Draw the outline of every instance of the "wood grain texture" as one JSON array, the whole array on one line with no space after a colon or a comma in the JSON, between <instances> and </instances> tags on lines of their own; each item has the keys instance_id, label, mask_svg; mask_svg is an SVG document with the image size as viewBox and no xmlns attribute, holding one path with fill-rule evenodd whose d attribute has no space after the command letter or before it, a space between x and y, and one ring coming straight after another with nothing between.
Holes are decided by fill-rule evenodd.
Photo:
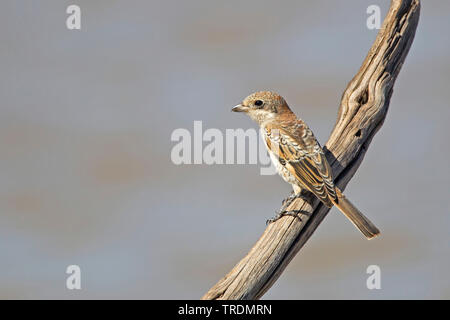
<instances>
[{"instance_id":1,"label":"wood grain texture","mask_svg":"<svg viewBox=\"0 0 450 320\"><path fill-rule=\"evenodd\" d=\"M328 160L332 168L336 185L343 191L358 168L375 134L381 127L387 113L394 83L408 52L414 37L419 18L420 8L420 0L393 0L377 37L358 72L350 82L343 94L336 124L324 148ZM201 299L258 299L272 286L292 259L306 242L330 210L315 199L296 199L287 210L298 210L300 218L286 216L269 225L260 238L244 258L225 276L204 295ZM374 212L369 215L374 218Z\"/></svg>"}]
</instances>

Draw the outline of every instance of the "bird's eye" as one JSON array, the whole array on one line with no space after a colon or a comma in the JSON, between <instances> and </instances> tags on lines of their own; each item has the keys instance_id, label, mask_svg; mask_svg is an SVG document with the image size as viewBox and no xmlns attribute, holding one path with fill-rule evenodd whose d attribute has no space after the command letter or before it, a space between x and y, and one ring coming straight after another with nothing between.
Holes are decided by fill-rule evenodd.
<instances>
[{"instance_id":1,"label":"bird's eye","mask_svg":"<svg viewBox=\"0 0 450 320\"><path fill-rule=\"evenodd\" d=\"M255 106L262 106L263 105L263 101L259 100L256 100L254 103Z\"/></svg>"}]
</instances>

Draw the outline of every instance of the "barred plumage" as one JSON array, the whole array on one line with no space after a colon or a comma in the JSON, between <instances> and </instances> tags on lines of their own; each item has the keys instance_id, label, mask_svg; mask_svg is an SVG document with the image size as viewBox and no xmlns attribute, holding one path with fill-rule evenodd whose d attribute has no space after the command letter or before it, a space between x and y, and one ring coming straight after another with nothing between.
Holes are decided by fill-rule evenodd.
<instances>
[{"instance_id":1,"label":"barred plumage","mask_svg":"<svg viewBox=\"0 0 450 320\"><path fill-rule=\"evenodd\" d=\"M294 184L315 194L323 203L329 207L333 205L332 200L336 201L336 194L330 167L320 146L309 128L304 123L300 126L275 123L269 123L264 125L265 140L267 148L272 159L279 162L282 166L276 166L278 172L287 183ZM295 132L288 132L289 128L296 128ZM300 129L306 131L306 135L300 131ZM297 123L302 120L296 120Z\"/></svg>"}]
</instances>

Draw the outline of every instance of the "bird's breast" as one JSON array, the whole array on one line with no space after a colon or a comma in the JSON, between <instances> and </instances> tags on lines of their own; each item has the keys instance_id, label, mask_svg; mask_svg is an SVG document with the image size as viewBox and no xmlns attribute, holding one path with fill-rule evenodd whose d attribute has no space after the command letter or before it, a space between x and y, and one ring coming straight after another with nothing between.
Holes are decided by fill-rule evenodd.
<instances>
[{"instance_id":1,"label":"bird's breast","mask_svg":"<svg viewBox=\"0 0 450 320\"><path fill-rule=\"evenodd\" d=\"M292 185L298 185L298 181L290 172L280 160L280 158L271 150L267 144L265 137L266 136L265 131L264 129L261 129L261 134L267 150L269 154L271 160L278 174L288 183Z\"/></svg>"}]
</instances>

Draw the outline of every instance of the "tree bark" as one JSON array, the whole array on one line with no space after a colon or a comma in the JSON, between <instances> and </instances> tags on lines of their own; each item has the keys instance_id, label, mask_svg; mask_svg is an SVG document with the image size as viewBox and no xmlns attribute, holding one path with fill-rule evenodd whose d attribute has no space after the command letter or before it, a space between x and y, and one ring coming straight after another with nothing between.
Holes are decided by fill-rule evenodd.
<instances>
[{"instance_id":1,"label":"tree bark","mask_svg":"<svg viewBox=\"0 0 450 320\"><path fill-rule=\"evenodd\" d=\"M343 190L357 170L376 132L381 128L387 113L394 83L408 52L414 37L419 18L420 8L420 0L392 0L390 8L376 39L358 72L350 82L343 94L335 126L324 148L328 160L332 168L336 185ZM297 199L286 209L299 211L298 217L286 216L268 225L263 234L246 256L225 276L204 295L201 299L259 299L276 281L292 259L303 246L330 210L316 199Z\"/></svg>"}]
</instances>

